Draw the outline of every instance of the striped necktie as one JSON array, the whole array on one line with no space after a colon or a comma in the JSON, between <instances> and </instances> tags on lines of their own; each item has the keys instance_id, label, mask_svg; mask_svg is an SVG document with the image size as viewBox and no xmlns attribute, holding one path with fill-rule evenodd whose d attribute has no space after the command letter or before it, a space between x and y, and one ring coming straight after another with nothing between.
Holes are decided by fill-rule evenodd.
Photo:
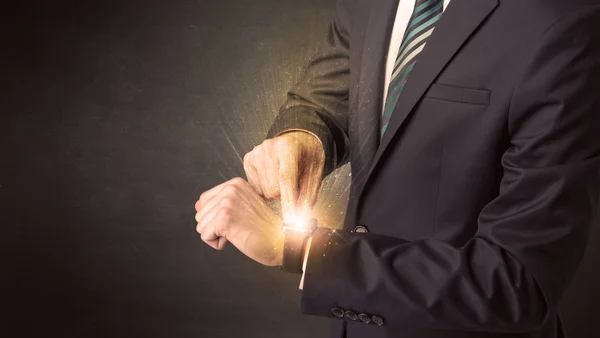
<instances>
[{"instance_id":1,"label":"striped necktie","mask_svg":"<svg viewBox=\"0 0 600 338\"><path fill-rule=\"evenodd\" d=\"M443 13L443 0L417 0L415 6L404 35L403 40L398 52L390 82L382 115L382 120L381 137L387 128L389 122L393 111L400 95L406 83L409 74L415 66L417 56L423 49L428 38L432 33L436 23Z\"/></svg>"}]
</instances>

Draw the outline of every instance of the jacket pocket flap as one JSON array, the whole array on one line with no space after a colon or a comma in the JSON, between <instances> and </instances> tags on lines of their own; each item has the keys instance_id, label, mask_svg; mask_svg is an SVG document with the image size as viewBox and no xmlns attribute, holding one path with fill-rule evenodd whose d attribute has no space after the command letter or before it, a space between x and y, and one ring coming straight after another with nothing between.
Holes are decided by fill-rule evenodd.
<instances>
[{"instance_id":1,"label":"jacket pocket flap","mask_svg":"<svg viewBox=\"0 0 600 338\"><path fill-rule=\"evenodd\" d=\"M489 106L491 91L483 89L477 89L438 84L434 82L425 94L425 97L455 102L473 104Z\"/></svg>"}]
</instances>

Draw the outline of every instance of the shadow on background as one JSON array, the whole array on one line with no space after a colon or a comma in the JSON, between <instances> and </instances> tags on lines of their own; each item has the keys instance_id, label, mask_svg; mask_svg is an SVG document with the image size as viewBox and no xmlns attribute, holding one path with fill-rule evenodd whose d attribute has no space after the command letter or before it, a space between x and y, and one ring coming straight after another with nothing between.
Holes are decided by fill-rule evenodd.
<instances>
[{"instance_id":1,"label":"shadow on background","mask_svg":"<svg viewBox=\"0 0 600 338\"><path fill-rule=\"evenodd\" d=\"M327 337L329 324L326 320L300 314L298 278L254 263L231 247L219 253L202 244L194 230L193 205L201 192L235 176L243 176L241 156L261 142L288 89L294 83L325 32L334 0L288 0L128 1L96 2L38 0L15 2L2 11L2 111L0 117L0 220L4 232L1 236L3 307L9 314L0 325L1 337ZM571 337L583 338L600 331L600 322L596 318L598 273L593 269L600 250L594 237L580 274L565 299L564 314ZM349 172L346 166L326 181L317 205L328 225L337 225L343 219Z\"/></svg>"}]
</instances>

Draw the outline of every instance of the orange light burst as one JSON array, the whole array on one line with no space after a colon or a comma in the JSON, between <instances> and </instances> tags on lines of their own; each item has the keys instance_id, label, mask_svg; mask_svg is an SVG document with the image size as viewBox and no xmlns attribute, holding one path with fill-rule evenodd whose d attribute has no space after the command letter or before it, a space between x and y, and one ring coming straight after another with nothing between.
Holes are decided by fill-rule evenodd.
<instances>
[{"instance_id":1,"label":"orange light burst","mask_svg":"<svg viewBox=\"0 0 600 338\"><path fill-rule=\"evenodd\" d=\"M285 224L287 224L296 228L306 228L311 217L307 213L303 212L296 212L296 213L289 215L284 215L284 220Z\"/></svg>"}]
</instances>

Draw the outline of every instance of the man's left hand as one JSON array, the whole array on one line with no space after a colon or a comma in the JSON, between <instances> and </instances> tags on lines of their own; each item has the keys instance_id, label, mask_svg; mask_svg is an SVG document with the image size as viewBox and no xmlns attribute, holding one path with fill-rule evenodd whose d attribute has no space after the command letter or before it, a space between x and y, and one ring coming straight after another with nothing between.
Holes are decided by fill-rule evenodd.
<instances>
[{"instance_id":1,"label":"man's left hand","mask_svg":"<svg viewBox=\"0 0 600 338\"><path fill-rule=\"evenodd\" d=\"M281 266L284 236L281 230L282 220L249 185L244 179L238 177L223 183L203 193L195 205L197 212L195 218L198 223L196 229L205 243L218 250L222 250L228 240L231 243L247 256L263 265L272 266Z\"/></svg>"}]
</instances>

